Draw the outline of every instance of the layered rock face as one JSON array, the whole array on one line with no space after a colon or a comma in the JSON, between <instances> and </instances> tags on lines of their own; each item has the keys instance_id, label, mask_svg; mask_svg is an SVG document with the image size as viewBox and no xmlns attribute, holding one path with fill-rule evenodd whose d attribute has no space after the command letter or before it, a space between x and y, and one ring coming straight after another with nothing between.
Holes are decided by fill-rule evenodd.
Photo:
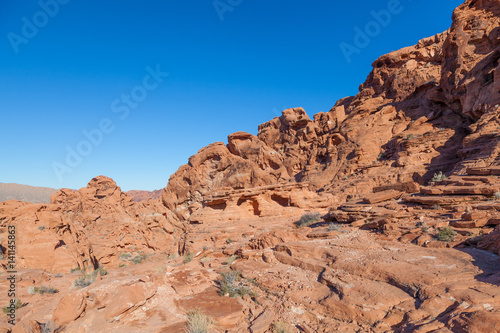
<instances>
[{"instance_id":1,"label":"layered rock face","mask_svg":"<svg viewBox=\"0 0 500 333\"><path fill-rule=\"evenodd\" d=\"M210 194L221 189L238 189L293 182L306 183L316 190L341 194L341 198L359 197L371 191L374 186L390 183L416 181L424 185L437 171L463 173L467 167L483 167L496 163L500 129L500 68L498 64L500 57L500 7L497 0L467 1L453 12L453 26L446 32L422 40L416 45L382 56L373 63L373 69L357 95L339 100L329 112L316 114L311 120L302 108L284 109L282 116L261 125L257 136L241 132L230 135L227 144L215 143L202 149L172 176L162 196L162 202L182 220L187 220L192 213L205 206L204 199Z\"/></svg>"},{"instance_id":2,"label":"layered rock face","mask_svg":"<svg viewBox=\"0 0 500 333\"><path fill-rule=\"evenodd\" d=\"M65 272L73 268L96 268L100 265L120 265L120 255L125 253L130 257L153 253L157 251L168 251L177 252L175 228L167 219L169 212L160 204L153 202L146 204L135 204L130 197L123 193L113 180L102 175L91 180L87 186L77 191L62 189L51 196L51 205L29 204L18 201L8 201L0 203L0 227L5 229L7 225L15 225L17 232L18 267L42 268L54 272ZM6 248L6 243L7 239L3 239L2 246ZM179 235L181 228L177 227Z\"/></svg>"},{"instance_id":3,"label":"layered rock face","mask_svg":"<svg viewBox=\"0 0 500 333\"><path fill-rule=\"evenodd\" d=\"M196 309L210 316L215 323L214 332L274 332L281 323L293 332L500 332L500 184L498 160L500 85L500 2L491 0L468 0L453 13L453 24L450 30L375 60L372 71L356 96L340 99L330 111L309 118L302 108L284 109L282 116L260 125L257 136L242 132L229 135L227 145L219 141L202 149L172 176L160 199L135 202L108 177L98 176L78 191L63 189L51 196L51 204L30 204L12 200L0 203L0 251L5 255L7 225L17 227L18 296L25 302L17 313L18 324L13 328L0 320L0 332L39 332L60 329L70 332L186 332L189 312ZM43 286L58 288L60 293L32 294L33 288ZM0 295L6 295L9 285L0 282ZM6 267L7 258L1 257L0 264Z\"/></svg>"}]
</instances>

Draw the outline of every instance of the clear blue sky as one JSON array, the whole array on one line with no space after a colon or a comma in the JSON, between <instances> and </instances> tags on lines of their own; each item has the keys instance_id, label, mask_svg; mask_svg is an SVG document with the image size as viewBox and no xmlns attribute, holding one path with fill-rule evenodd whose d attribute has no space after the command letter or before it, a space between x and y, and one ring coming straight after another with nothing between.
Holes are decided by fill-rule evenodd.
<instances>
[{"instance_id":1,"label":"clear blue sky","mask_svg":"<svg viewBox=\"0 0 500 333\"><path fill-rule=\"evenodd\" d=\"M81 188L93 177L102 174L113 178L124 190L137 189L152 190L166 186L169 176L201 148L213 142L227 140L227 135L238 130L256 134L258 125L279 115L283 108L303 106L311 117L317 112L329 110L339 98L355 94L371 70L371 63L381 55L416 43L419 39L439 33L450 27L452 10L463 1L401 0L386 26L368 24L375 19L370 12L386 9L396 0L373 1L219 0L217 10L212 0L153 1L107 0L60 0L59 8L54 7L53 0L41 0L47 4L45 13L38 1L3 0L0 4L0 108L1 120L0 143L0 181L58 188ZM339 45L343 42L354 46L355 28L365 29L368 25L374 37L347 61ZM107 131L101 138L94 132L94 145L81 132L96 129L101 125ZM67 161L68 149L88 155ZM162 73L156 82L147 72L157 70L157 65ZM120 100L133 93L138 102Z\"/></svg>"}]
</instances>

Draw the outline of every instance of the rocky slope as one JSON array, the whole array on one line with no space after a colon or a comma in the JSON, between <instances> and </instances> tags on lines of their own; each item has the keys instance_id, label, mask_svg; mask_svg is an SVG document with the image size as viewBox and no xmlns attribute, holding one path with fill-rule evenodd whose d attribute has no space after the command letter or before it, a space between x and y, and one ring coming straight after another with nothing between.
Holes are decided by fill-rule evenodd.
<instances>
[{"instance_id":1,"label":"rocky slope","mask_svg":"<svg viewBox=\"0 0 500 333\"><path fill-rule=\"evenodd\" d=\"M152 199L156 199L160 198L163 191L161 190L148 191L138 190L132 190L125 192L125 193L132 198L135 202L139 202L146 201Z\"/></svg>"},{"instance_id":2,"label":"rocky slope","mask_svg":"<svg viewBox=\"0 0 500 333\"><path fill-rule=\"evenodd\" d=\"M317 114L311 120L302 108L284 110L282 115L260 126L258 136L238 131L228 137L228 144L214 143L200 150L172 176L160 199L135 202L108 177L98 176L78 191L63 189L52 195L50 204L30 204L13 200L0 203L0 265L7 268L7 226L16 226L17 248L17 297L22 300L14 328L2 317L0 332L40 332L45 331L82 332L185 332L191 310L198 310L214 319L213 332L271 332L280 325L294 332L500 332L500 226L500 167L497 161L500 119L500 2L491 0L468 0L454 11L452 27L444 33L422 40L418 44L380 57L357 95L339 100L329 112ZM0 281L0 295L6 295L10 285ZM57 293L39 291L41 287L58 289Z\"/></svg>"}]
</instances>

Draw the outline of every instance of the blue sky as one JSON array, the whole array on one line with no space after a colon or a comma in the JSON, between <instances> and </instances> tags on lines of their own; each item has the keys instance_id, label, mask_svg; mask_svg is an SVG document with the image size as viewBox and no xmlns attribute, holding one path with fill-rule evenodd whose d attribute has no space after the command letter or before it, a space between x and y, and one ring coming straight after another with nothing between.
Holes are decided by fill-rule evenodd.
<instances>
[{"instance_id":1,"label":"blue sky","mask_svg":"<svg viewBox=\"0 0 500 333\"><path fill-rule=\"evenodd\" d=\"M463 1L397 0L372 1L224 0L141 1L121 0L98 1L92 0L51 0L31 1L3 0L0 4L0 108L1 120L0 143L0 181L58 188L81 188L93 177L102 174L113 178L123 190L137 189L152 190L166 186L169 176L201 148L213 142L227 140L227 135L236 131L246 131L256 135L258 125L280 115L281 109L302 106L311 117L317 112L329 110L338 99L355 94L371 70L371 63L380 55L417 43L419 39L439 33L450 27L452 10ZM341 48L341 42L357 48L348 61ZM356 27L372 35L355 44ZM381 15L377 22L372 11Z\"/></svg>"}]
</instances>

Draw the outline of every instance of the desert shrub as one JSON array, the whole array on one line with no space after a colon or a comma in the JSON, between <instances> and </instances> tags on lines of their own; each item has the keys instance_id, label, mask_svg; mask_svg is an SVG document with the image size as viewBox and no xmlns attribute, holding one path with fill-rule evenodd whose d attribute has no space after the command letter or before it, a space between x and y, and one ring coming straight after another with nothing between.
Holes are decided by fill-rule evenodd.
<instances>
[{"instance_id":1,"label":"desert shrub","mask_svg":"<svg viewBox=\"0 0 500 333\"><path fill-rule=\"evenodd\" d=\"M78 278L73 282L73 286L77 288L83 288L88 286L92 284L95 280L95 276L92 275L94 274L83 274L85 275L81 276Z\"/></svg>"},{"instance_id":2,"label":"desert shrub","mask_svg":"<svg viewBox=\"0 0 500 333\"><path fill-rule=\"evenodd\" d=\"M457 232L452 229L451 227L447 226L438 231L437 238L440 241L449 242L453 240L457 233Z\"/></svg>"},{"instance_id":3,"label":"desert shrub","mask_svg":"<svg viewBox=\"0 0 500 333\"><path fill-rule=\"evenodd\" d=\"M440 210L441 208L441 206L436 204L432 206L432 209L436 210Z\"/></svg>"},{"instance_id":4,"label":"desert shrub","mask_svg":"<svg viewBox=\"0 0 500 333\"><path fill-rule=\"evenodd\" d=\"M299 227L304 227L309 226L321 220L320 215L319 213L307 213L303 215L302 215L300 219L299 220L295 222L296 227L301 228Z\"/></svg>"},{"instance_id":5,"label":"desert shrub","mask_svg":"<svg viewBox=\"0 0 500 333\"><path fill-rule=\"evenodd\" d=\"M288 329L288 325L282 320L279 321L274 323L273 326L273 331L276 333L288 333L289 331Z\"/></svg>"},{"instance_id":6,"label":"desert shrub","mask_svg":"<svg viewBox=\"0 0 500 333\"><path fill-rule=\"evenodd\" d=\"M233 255L229 257L228 257L225 263L227 265L231 265L235 260L239 258L237 255Z\"/></svg>"},{"instance_id":7,"label":"desert shrub","mask_svg":"<svg viewBox=\"0 0 500 333\"><path fill-rule=\"evenodd\" d=\"M194 254L193 253L189 253L185 255L183 261L185 262L183 263L188 263L192 261L194 257Z\"/></svg>"},{"instance_id":8,"label":"desert shrub","mask_svg":"<svg viewBox=\"0 0 500 333\"><path fill-rule=\"evenodd\" d=\"M129 259L132 255L129 253L122 253L120 256L120 258L124 260Z\"/></svg>"},{"instance_id":9,"label":"desert shrub","mask_svg":"<svg viewBox=\"0 0 500 333\"><path fill-rule=\"evenodd\" d=\"M60 331L61 329L62 328L58 327L56 323L50 321L46 322L48 323L42 324L43 325L41 333L56 333Z\"/></svg>"},{"instance_id":10,"label":"desert shrub","mask_svg":"<svg viewBox=\"0 0 500 333\"><path fill-rule=\"evenodd\" d=\"M54 294L58 292L57 288L56 290L55 288L42 286L43 287L30 286L28 290L28 293L33 295L38 293L39 294L43 295L44 294Z\"/></svg>"},{"instance_id":11,"label":"desert shrub","mask_svg":"<svg viewBox=\"0 0 500 333\"><path fill-rule=\"evenodd\" d=\"M17 299L14 304L14 310L16 310L24 306L23 302L20 299ZM10 306L10 302L8 305L2 308L3 313L8 314L11 310L12 308L8 307Z\"/></svg>"},{"instance_id":12,"label":"desert shrub","mask_svg":"<svg viewBox=\"0 0 500 333\"><path fill-rule=\"evenodd\" d=\"M336 223L330 223L327 230L330 231L342 231L342 226L340 224Z\"/></svg>"},{"instance_id":13,"label":"desert shrub","mask_svg":"<svg viewBox=\"0 0 500 333\"><path fill-rule=\"evenodd\" d=\"M414 138L415 137L414 134L407 134L406 136L406 140L409 140Z\"/></svg>"},{"instance_id":14,"label":"desert shrub","mask_svg":"<svg viewBox=\"0 0 500 333\"><path fill-rule=\"evenodd\" d=\"M432 183L433 182L440 181L448 179L448 177L441 171L438 172L440 173L435 173L433 177L430 182Z\"/></svg>"},{"instance_id":15,"label":"desert shrub","mask_svg":"<svg viewBox=\"0 0 500 333\"><path fill-rule=\"evenodd\" d=\"M39 226L38 229L42 231L46 228L43 226Z\"/></svg>"},{"instance_id":16,"label":"desert shrub","mask_svg":"<svg viewBox=\"0 0 500 333\"><path fill-rule=\"evenodd\" d=\"M132 262L133 265L138 264L145 260L148 256L145 254L138 255L140 254L137 255L131 259L128 260Z\"/></svg>"},{"instance_id":17,"label":"desert shrub","mask_svg":"<svg viewBox=\"0 0 500 333\"><path fill-rule=\"evenodd\" d=\"M213 327L214 323L211 317L204 314L198 310L193 311L189 312L188 317L187 326L185 329L185 333L208 333L211 328Z\"/></svg>"},{"instance_id":18,"label":"desert shrub","mask_svg":"<svg viewBox=\"0 0 500 333\"><path fill-rule=\"evenodd\" d=\"M107 270L102 267L98 267L100 268L95 269L92 274L94 277L98 277L97 276L99 272L101 276L104 276L108 274Z\"/></svg>"},{"instance_id":19,"label":"desert shrub","mask_svg":"<svg viewBox=\"0 0 500 333\"><path fill-rule=\"evenodd\" d=\"M239 271L229 271L221 273L221 278L218 279L217 282L219 286L219 296L228 296L233 297L248 295L246 294L252 295L255 293L245 285L245 281L241 277Z\"/></svg>"},{"instance_id":20,"label":"desert shrub","mask_svg":"<svg viewBox=\"0 0 500 333\"><path fill-rule=\"evenodd\" d=\"M496 192L494 195L495 199L498 200L500 199L500 192Z\"/></svg>"}]
</instances>

